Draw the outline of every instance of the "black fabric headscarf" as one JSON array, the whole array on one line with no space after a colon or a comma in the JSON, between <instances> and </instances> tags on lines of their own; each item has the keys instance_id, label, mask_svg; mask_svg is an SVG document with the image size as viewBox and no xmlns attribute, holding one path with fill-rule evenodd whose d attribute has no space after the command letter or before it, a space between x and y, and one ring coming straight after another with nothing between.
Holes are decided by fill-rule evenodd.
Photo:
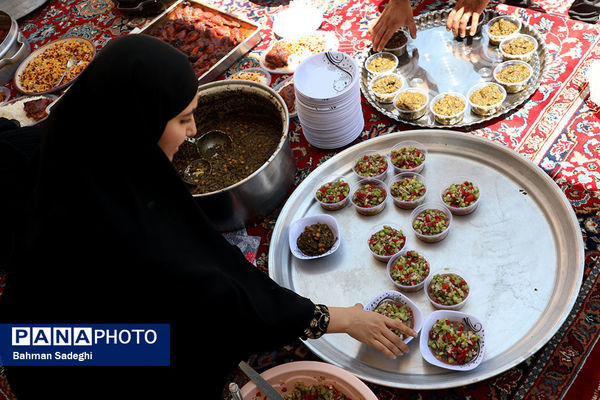
<instances>
[{"instance_id":1,"label":"black fabric headscarf","mask_svg":"<svg viewBox=\"0 0 600 400\"><path fill-rule=\"evenodd\" d=\"M52 110L42 137L37 173L26 220L17 242L18 250L12 261L0 310L4 322L51 323L171 323L171 367L59 367L7 367L8 380L21 400L44 398L79 399L101 398L132 399L219 398L227 376L239 361L253 352L276 348L300 336L313 316L313 302L279 286L246 260L241 253L216 232L157 143L168 121L183 111L193 100L198 84L187 57L167 44L146 35L130 35L112 40L96 57Z\"/></svg>"}]
</instances>

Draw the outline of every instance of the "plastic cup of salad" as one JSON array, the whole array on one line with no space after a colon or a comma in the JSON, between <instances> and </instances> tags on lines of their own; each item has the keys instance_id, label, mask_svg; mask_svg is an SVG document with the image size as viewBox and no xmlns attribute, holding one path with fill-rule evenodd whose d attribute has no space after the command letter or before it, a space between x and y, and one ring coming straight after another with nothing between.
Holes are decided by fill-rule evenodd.
<instances>
[{"instance_id":1,"label":"plastic cup of salad","mask_svg":"<svg viewBox=\"0 0 600 400\"><path fill-rule=\"evenodd\" d=\"M450 271L432 273L425 281L424 287L426 296L430 302L436 309L451 310L460 310L465 304L470 296L471 290L463 273L458 273Z\"/></svg>"},{"instance_id":2,"label":"plastic cup of salad","mask_svg":"<svg viewBox=\"0 0 600 400\"><path fill-rule=\"evenodd\" d=\"M356 176L360 179L375 179L383 181L387 177L388 166L389 168L387 157L379 151L371 150L367 150L367 151L360 153L354 164L353 168L352 168Z\"/></svg>"},{"instance_id":3,"label":"plastic cup of salad","mask_svg":"<svg viewBox=\"0 0 600 400\"><path fill-rule=\"evenodd\" d=\"M481 195L480 187L476 181L471 178L460 176L452 178L445 183L440 193L440 198L448 209L455 215L466 215L472 213L478 206Z\"/></svg>"},{"instance_id":4,"label":"plastic cup of salad","mask_svg":"<svg viewBox=\"0 0 600 400\"><path fill-rule=\"evenodd\" d=\"M536 39L529 35L519 34L514 37L509 38L502 41L499 46L500 52L505 60L518 60L528 62L532 59L538 47L538 43Z\"/></svg>"},{"instance_id":5,"label":"plastic cup of salad","mask_svg":"<svg viewBox=\"0 0 600 400\"><path fill-rule=\"evenodd\" d=\"M383 181L376 179L363 179L357 183L356 188L353 192L351 198L352 203L359 214L370 216L378 214L385 208L387 196L387 191L385 183Z\"/></svg>"},{"instance_id":6,"label":"plastic cup of salad","mask_svg":"<svg viewBox=\"0 0 600 400\"><path fill-rule=\"evenodd\" d=\"M403 141L396 144L391 150L389 156L390 162L392 165L396 174L407 172L411 172L420 173L423 169L425 165L428 153L426 147L422 144L416 141L412 141Z\"/></svg>"},{"instance_id":7,"label":"plastic cup of salad","mask_svg":"<svg viewBox=\"0 0 600 400\"><path fill-rule=\"evenodd\" d=\"M350 187L348 182L343 177L339 176L340 177L330 177L320 182L315 191L315 198L319 203L323 209L330 211L340 210L346 206L350 193Z\"/></svg>"},{"instance_id":8,"label":"plastic cup of salad","mask_svg":"<svg viewBox=\"0 0 600 400\"><path fill-rule=\"evenodd\" d=\"M394 224L385 223L374 226L369 232L367 238L367 244L371 253L378 261L387 262L396 254L402 251L406 243L406 236L400 227Z\"/></svg>"},{"instance_id":9,"label":"plastic cup of salad","mask_svg":"<svg viewBox=\"0 0 600 400\"><path fill-rule=\"evenodd\" d=\"M485 26L484 30L489 39L489 43L493 45L498 45L505 39L514 37L519 34L522 24L521 20L515 17L508 15L503 15L491 19Z\"/></svg>"},{"instance_id":10,"label":"plastic cup of salad","mask_svg":"<svg viewBox=\"0 0 600 400\"><path fill-rule=\"evenodd\" d=\"M389 186L389 193L395 205L396 206L403 209L413 209L424 202L427 190L425 178L420 174L413 172L404 172L394 176Z\"/></svg>"},{"instance_id":11,"label":"plastic cup of salad","mask_svg":"<svg viewBox=\"0 0 600 400\"><path fill-rule=\"evenodd\" d=\"M443 203L437 202L427 202L413 209L410 217L411 227L416 236L421 240L428 243L438 242L444 239L448 234L451 226L452 218L452 213Z\"/></svg>"},{"instance_id":12,"label":"plastic cup of salad","mask_svg":"<svg viewBox=\"0 0 600 400\"><path fill-rule=\"evenodd\" d=\"M415 292L421 290L425 284L425 280L430 276L430 267L429 263L422 253L412 250L404 250L399 253L391 257L387 265L387 274L391 281L399 290L407 292Z\"/></svg>"}]
</instances>

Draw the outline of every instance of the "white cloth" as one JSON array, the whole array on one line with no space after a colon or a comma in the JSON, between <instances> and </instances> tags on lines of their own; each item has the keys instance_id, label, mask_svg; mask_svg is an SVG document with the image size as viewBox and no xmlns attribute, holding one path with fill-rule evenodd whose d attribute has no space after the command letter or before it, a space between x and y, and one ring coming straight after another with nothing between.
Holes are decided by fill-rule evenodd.
<instances>
[{"instance_id":1,"label":"white cloth","mask_svg":"<svg viewBox=\"0 0 600 400\"><path fill-rule=\"evenodd\" d=\"M596 104L596 105L600 106L600 60L595 60L590 66L587 72L587 78L589 83L590 95L590 100Z\"/></svg>"}]
</instances>

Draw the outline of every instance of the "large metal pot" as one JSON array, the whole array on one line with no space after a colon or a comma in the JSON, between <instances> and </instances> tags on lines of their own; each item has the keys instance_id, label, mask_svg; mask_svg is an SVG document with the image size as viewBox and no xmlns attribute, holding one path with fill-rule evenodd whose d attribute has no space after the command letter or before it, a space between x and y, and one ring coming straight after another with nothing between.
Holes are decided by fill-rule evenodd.
<instances>
[{"instance_id":1,"label":"large metal pot","mask_svg":"<svg viewBox=\"0 0 600 400\"><path fill-rule=\"evenodd\" d=\"M0 30L8 30L8 34L0 44L0 85L4 85L10 81L19 64L31 53L30 44L20 31L17 22L10 15L3 11L0 11Z\"/></svg>"},{"instance_id":2,"label":"large metal pot","mask_svg":"<svg viewBox=\"0 0 600 400\"><path fill-rule=\"evenodd\" d=\"M193 195L218 230L223 231L229 231L241 228L248 224L263 219L284 201L293 185L295 170L295 163L293 159L287 134L289 127L289 113L282 98L272 89L258 83L247 81L230 81L226 80L209 83L199 87L199 105L196 114L201 116L205 107L208 111L213 104L219 104L222 97L237 98L240 109L252 101L264 101L275 107L281 119L281 138L276 149L269 159L256 171L244 179L226 188L214 192ZM236 109L228 109L228 113L236 113Z\"/></svg>"}]
</instances>

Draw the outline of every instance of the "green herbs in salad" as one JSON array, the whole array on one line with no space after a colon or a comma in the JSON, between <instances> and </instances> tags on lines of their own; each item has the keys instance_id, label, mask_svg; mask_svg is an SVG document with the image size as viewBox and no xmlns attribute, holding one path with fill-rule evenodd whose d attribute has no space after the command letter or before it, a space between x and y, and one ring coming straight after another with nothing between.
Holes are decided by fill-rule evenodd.
<instances>
[{"instance_id":1,"label":"green herbs in salad","mask_svg":"<svg viewBox=\"0 0 600 400\"><path fill-rule=\"evenodd\" d=\"M393 183L390 188L391 196L400 201L411 202L416 201L420 199L425 195L426 191L425 185L415 176L410 177L405 177L398 180Z\"/></svg>"},{"instance_id":2,"label":"green herbs in salad","mask_svg":"<svg viewBox=\"0 0 600 400\"><path fill-rule=\"evenodd\" d=\"M391 155L391 162L396 168L403 169L413 169L418 167L425 162L425 153L421 150L413 146L406 147L401 147L401 148L392 150Z\"/></svg>"},{"instance_id":3,"label":"green herbs in salad","mask_svg":"<svg viewBox=\"0 0 600 400\"><path fill-rule=\"evenodd\" d=\"M387 159L383 156L379 154L370 154L372 155L365 154L357 160L354 166L354 170L359 176L366 177L375 177L380 175L387 171L388 166Z\"/></svg>"},{"instance_id":4,"label":"green herbs in salad","mask_svg":"<svg viewBox=\"0 0 600 400\"><path fill-rule=\"evenodd\" d=\"M337 203L346 199L349 194L350 189L349 184L342 179L338 179L327 183L323 185L317 190L316 195L317 200L323 203L332 204Z\"/></svg>"},{"instance_id":5,"label":"green herbs in salad","mask_svg":"<svg viewBox=\"0 0 600 400\"><path fill-rule=\"evenodd\" d=\"M355 205L362 208L370 208L375 207L383 203L387 195L387 191L383 188L377 185L367 183L358 189L354 194L352 200Z\"/></svg>"},{"instance_id":6,"label":"green herbs in salad","mask_svg":"<svg viewBox=\"0 0 600 400\"><path fill-rule=\"evenodd\" d=\"M426 209L419 213L413 222L413 227L416 232L422 235L432 236L444 232L449 226L449 217L445 212L435 209Z\"/></svg>"},{"instance_id":7,"label":"green herbs in salad","mask_svg":"<svg viewBox=\"0 0 600 400\"><path fill-rule=\"evenodd\" d=\"M397 284L405 286L413 286L417 285L425 280L429 274L430 270L430 266L426 259L417 252L412 250L406 252L406 254L402 255L395 259L390 268L390 276Z\"/></svg>"},{"instance_id":8,"label":"green herbs in salad","mask_svg":"<svg viewBox=\"0 0 600 400\"><path fill-rule=\"evenodd\" d=\"M369 240L369 247L372 252L380 256L390 256L396 254L403 248L406 241L406 238L401 230L398 230L386 225L382 229L372 235Z\"/></svg>"},{"instance_id":9,"label":"green herbs in salad","mask_svg":"<svg viewBox=\"0 0 600 400\"><path fill-rule=\"evenodd\" d=\"M463 323L456 321L450 321L447 319L438 320L433 326L429 333L428 342L428 346L435 357L439 360L447 364L456 365L463 365L471 361L477 357L479 350L481 337L477 335L472 331L466 329Z\"/></svg>"},{"instance_id":10,"label":"green herbs in salad","mask_svg":"<svg viewBox=\"0 0 600 400\"><path fill-rule=\"evenodd\" d=\"M405 325L412 329L414 328L414 319L413 310L406 305L390 300L384 300L376 307L374 311L385 316L389 317L393 319L401 322ZM408 336L399 331L394 329L392 331L403 339L407 338Z\"/></svg>"},{"instance_id":11,"label":"green herbs in salad","mask_svg":"<svg viewBox=\"0 0 600 400\"><path fill-rule=\"evenodd\" d=\"M469 292L469 288L466 281L458 275L453 273L449 273L445 274L438 274L434 275L429 285L428 292L431 299L436 303L447 306L451 306L460 303L466 299Z\"/></svg>"},{"instance_id":12,"label":"green herbs in salad","mask_svg":"<svg viewBox=\"0 0 600 400\"><path fill-rule=\"evenodd\" d=\"M467 207L475 203L479 198L479 188L469 181L465 180L464 182L457 184L452 184L444 191L442 196L444 203L451 207L460 208Z\"/></svg>"},{"instance_id":13,"label":"green herbs in salad","mask_svg":"<svg viewBox=\"0 0 600 400\"><path fill-rule=\"evenodd\" d=\"M346 395L339 391L332 385L328 384L314 385L309 385L298 382L295 385L295 389L289 393L284 395L285 400L350 400Z\"/></svg>"},{"instance_id":14,"label":"green herbs in salad","mask_svg":"<svg viewBox=\"0 0 600 400\"><path fill-rule=\"evenodd\" d=\"M299 236L297 240L297 245L302 253L308 256L316 256L324 254L332 248L336 239L331 229L328 225L319 223L308 226L306 226L304 231Z\"/></svg>"}]
</instances>

